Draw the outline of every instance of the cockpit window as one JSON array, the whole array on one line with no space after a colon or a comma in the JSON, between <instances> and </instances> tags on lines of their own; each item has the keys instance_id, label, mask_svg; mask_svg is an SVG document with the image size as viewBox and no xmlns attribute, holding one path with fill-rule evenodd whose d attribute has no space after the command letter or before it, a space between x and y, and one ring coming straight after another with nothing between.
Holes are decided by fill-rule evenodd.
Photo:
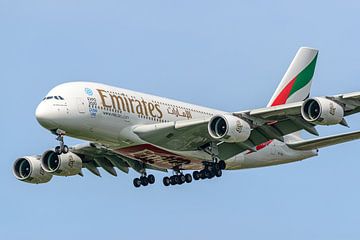
<instances>
[{"instance_id":1,"label":"cockpit window","mask_svg":"<svg viewBox=\"0 0 360 240\"><path fill-rule=\"evenodd\" d=\"M54 99L59 100L63 100L65 99L61 96L48 96L43 99L44 100Z\"/></svg>"}]
</instances>

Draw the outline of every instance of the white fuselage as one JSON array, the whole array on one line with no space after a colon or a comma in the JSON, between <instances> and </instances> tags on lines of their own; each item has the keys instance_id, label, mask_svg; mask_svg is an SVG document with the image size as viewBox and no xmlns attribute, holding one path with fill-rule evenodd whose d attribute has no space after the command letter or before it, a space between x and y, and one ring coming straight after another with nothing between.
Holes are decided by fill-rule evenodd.
<instances>
[{"instance_id":1,"label":"white fuselage","mask_svg":"<svg viewBox=\"0 0 360 240\"><path fill-rule=\"evenodd\" d=\"M52 130L61 129L69 136L98 143L117 152L130 157L136 158L142 154L151 155L151 164L163 168L171 168L171 164L166 161L161 161L162 157L176 157L191 160L183 169L201 169L203 161L211 160L211 156L203 151L180 152L153 146L139 138L132 130L135 126L139 125L197 119L208 119L214 115L227 113L221 111L165 98L90 82L72 82L59 85L51 90L39 105L36 111L36 116L40 124L47 129ZM317 151L296 151L291 149L283 142L274 140L256 147L258 152L244 152L226 160L228 169L236 169L257 167L273 165L297 161L317 155ZM299 140L298 135L287 135L284 140L289 141Z\"/></svg>"}]
</instances>

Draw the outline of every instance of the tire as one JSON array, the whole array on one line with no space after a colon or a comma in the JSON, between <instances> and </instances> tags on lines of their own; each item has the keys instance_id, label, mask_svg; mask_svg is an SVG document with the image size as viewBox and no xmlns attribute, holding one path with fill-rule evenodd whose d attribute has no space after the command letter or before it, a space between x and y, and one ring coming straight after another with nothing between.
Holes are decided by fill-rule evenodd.
<instances>
[{"instance_id":1,"label":"tire","mask_svg":"<svg viewBox=\"0 0 360 240\"><path fill-rule=\"evenodd\" d=\"M200 173L200 178L202 179L206 179L205 172L205 170L201 170Z\"/></svg>"},{"instance_id":2,"label":"tire","mask_svg":"<svg viewBox=\"0 0 360 240\"><path fill-rule=\"evenodd\" d=\"M218 162L219 167L221 170L225 170L226 166L226 164L224 160L222 160Z\"/></svg>"},{"instance_id":3,"label":"tire","mask_svg":"<svg viewBox=\"0 0 360 240\"><path fill-rule=\"evenodd\" d=\"M169 186L170 184L170 178L168 177L164 177L163 179L163 183L165 186Z\"/></svg>"},{"instance_id":4,"label":"tire","mask_svg":"<svg viewBox=\"0 0 360 240\"><path fill-rule=\"evenodd\" d=\"M185 178L186 183L191 183L192 182L192 178L191 174L187 174L186 173Z\"/></svg>"},{"instance_id":5,"label":"tire","mask_svg":"<svg viewBox=\"0 0 360 240\"><path fill-rule=\"evenodd\" d=\"M216 171L215 174L216 177L221 177L222 175L222 170L220 169Z\"/></svg>"},{"instance_id":6,"label":"tire","mask_svg":"<svg viewBox=\"0 0 360 240\"><path fill-rule=\"evenodd\" d=\"M64 145L62 152L63 153L65 154L69 152L69 147L66 145Z\"/></svg>"},{"instance_id":7,"label":"tire","mask_svg":"<svg viewBox=\"0 0 360 240\"><path fill-rule=\"evenodd\" d=\"M133 181L134 186L137 188L139 188L141 185L141 180L139 178L135 178Z\"/></svg>"},{"instance_id":8,"label":"tire","mask_svg":"<svg viewBox=\"0 0 360 240\"><path fill-rule=\"evenodd\" d=\"M170 179L170 184L172 185L176 185L175 176L171 176Z\"/></svg>"},{"instance_id":9,"label":"tire","mask_svg":"<svg viewBox=\"0 0 360 240\"><path fill-rule=\"evenodd\" d=\"M213 170L209 172L208 180L209 179L213 179L211 178L215 177L215 169L213 169Z\"/></svg>"},{"instance_id":10,"label":"tire","mask_svg":"<svg viewBox=\"0 0 360 240\"><path fill-rule=\"evenodd\" d=\"M140 178L141 182L141 185L146 186L150 183L149 182L147 178L148 177L142 177Z\"/></svg>"},{"instance_id":11,"label":"tire","mask_svg":"<svg viewBox=\"0 0 360 240\"><path fill-rule=\"evenodd\" d=\"M181 184L181 180L180 176L176 175L174 176L175 182L175 183L180 185Z\"/></svg>"},{"instance_id":12,"label":"tire","mask_svg":"<svg viewBox=\"0 0 360 240\"><path fill-rule=\"evenodd\" d=\"M61 147L60 146L56 146L55 149L56 150L54 150L57 155L61 155L62 151L61 152Z\"/></svg>"},{"instance_id":13,"label":"tire","mask_svg":"<svg viewBox=\"0 0 360 240\"><path fill-rule=\"evenodd\" d=\"M194 171L193 174L194 181L195 179L196 181L200 179L200 175L199 171Z\"/></svg>"},{"instance_id":14,"label":"tire","mask_svg":"<svg viewBox=\"0 0 360 240\"><path fill-rule=\"evenodd\" d=\"M154 175L151 174L147 176L149 184L154 184L155 183L155 179Z\"/></svg>"},{"instance_id":15,"label":"tire","mask_svg":"<svg viewBox=\"0 0 360 240\"><path fill-rule=\"evenodd\" d=\"M204 178L206 178L210 179L212 174L211 173L209 170L206 169L202 171L204 171Z\"/></svg>"},{"instance_id":16,"label":"tire","mask_svg":"<svg viewBox=\"0 0 360 240\"><path fill-rule=\"evenodd\" d=\"M185 175L181 174L179 177L180 181L180 185L186 182L186 180Z\"/></svg>"}]
</instances>

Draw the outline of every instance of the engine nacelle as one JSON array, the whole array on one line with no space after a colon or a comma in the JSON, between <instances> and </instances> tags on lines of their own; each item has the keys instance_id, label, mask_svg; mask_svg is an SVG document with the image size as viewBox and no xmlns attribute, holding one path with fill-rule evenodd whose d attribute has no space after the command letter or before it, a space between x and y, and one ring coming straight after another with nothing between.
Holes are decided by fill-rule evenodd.
<instances>
[{"instance_id":1,"label":"engine nacelle","mask_svg":"<svg viewBox=\"0 0 360 240\"><path fill-rule=\"evenodd\" d=\"M339 124L342 120L344 116L344 110L342 106L335 102L326 98L317 97L315 98L309 99L304 102L301 108L301 112L302 116L306 121L317 124L322 125L332 125Z\"/></svg>"},{"instance_id":2,"label":"engine nacelle","mask_svg":"<svg viewBox=\"0 0 360 240\"><path fill-rule=\"evenodd\" d=\"M82 168L82 160L79 156L75 154L70 152L65 154L58 155L55 151L51 150L47 150L41 157L41 165L44 170L49 173L60 176L71 176L76 175L80 173Z\"/></svg>"},{"instance_id":3,"label":"engine nacelle","mask_svg":"<svg viewBox=\"0 0 360 240\"><path fill-rule=\"evenodd\" d=\"M244 120L232 115L218 115L211 118L208 125L208 131L211 137L217 140L227 142L243 142L247 140L250 136L251 132L251 128L249 124Z\"/></svg>"},{"instance_id":4,"label":"engine nacelle","mask_svg":"<svg viewBox=\"0 0 360 240\"><path fill-rule=\"evenodd\" d=\"M45 183L49 182L52 178L52 174L46 172L41 166L41 164L40 159L34 156L28 156L17 159L14 163L13 168L13 173L16 178L21 181L34 184Z\"/></svg>"}]
</instances>

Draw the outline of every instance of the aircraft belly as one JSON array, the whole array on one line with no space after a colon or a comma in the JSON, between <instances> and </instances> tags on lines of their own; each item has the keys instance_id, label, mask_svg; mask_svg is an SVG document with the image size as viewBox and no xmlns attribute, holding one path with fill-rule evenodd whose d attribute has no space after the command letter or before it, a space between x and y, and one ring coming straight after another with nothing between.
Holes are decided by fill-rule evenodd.
<instances>
[{"instance_id":1,"label":"aircraft belly","mask_svg":"<svg viewBox=\"0 0 360 240\"><path fill-rule=\"evenodd\" d=\"M142 144L138 145L122 148L115 149L114 151L120 153L118 154L124 155L130 158L136 159L148 164L150 164L157 167L166 169L170 169L176 166L180 166L180 168L185 170L196 169L200 169L203 167L202 162L205 160L194 157L188 156L190 154L181 154L172 152L162 149L150 144ZM196 153L193 154L196 155Z\"/></svg>"},{"instance_id":2,"label":"aircraft belly","mask_svg":"<svg viewBox=\"0 0 360 240\"><path fill-rule=\"evenodd\" d=\"M232 170L250 168L262 167L283 164L302 160L311 157L318 155L316 151L299 151L293 150L289 148L284 144L280 143L277 141L273 141L268 143L264 146L260 150L256 152L252 152L242 153L232 158L227 161L227 169Z\"/></svg>"}]
</instances>

